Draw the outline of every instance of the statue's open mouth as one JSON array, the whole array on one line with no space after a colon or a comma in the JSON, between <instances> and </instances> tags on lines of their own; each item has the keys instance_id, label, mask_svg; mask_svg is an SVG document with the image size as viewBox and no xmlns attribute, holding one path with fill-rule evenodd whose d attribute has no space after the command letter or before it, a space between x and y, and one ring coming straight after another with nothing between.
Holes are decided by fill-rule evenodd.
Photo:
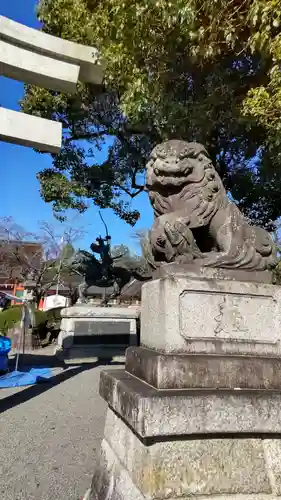
<instances>
[{"instance_id":1,"label":"statue's open mouth","mask_svg":"<svg viewBox=\"0 0 281 500\"><path fill-rule=\"evenodd\" d=\"M171 163L163 161L156 159L154 165L154 172L156 176L165 176L169 177L173 176L177 177L181 177L189 175L192 171L192 167L186 162L185 161L184 165L179 163Z\"/></svg>"},{"instance_id":2,"label":"statue's open mouth","mask_svg":"<svg viewBox=\"0 0 281 500\"><path fill-rule=\"evenodd\" d=\"M156 160L153 167L148 173L146 180L146 188L149 189L160 188L167 185L171 185L174 187L179 187L186 183L188 175L192 174L192 168L188 165L184 165L181 169L178 163L171 164Z\"/></svg>"}]
</instances>

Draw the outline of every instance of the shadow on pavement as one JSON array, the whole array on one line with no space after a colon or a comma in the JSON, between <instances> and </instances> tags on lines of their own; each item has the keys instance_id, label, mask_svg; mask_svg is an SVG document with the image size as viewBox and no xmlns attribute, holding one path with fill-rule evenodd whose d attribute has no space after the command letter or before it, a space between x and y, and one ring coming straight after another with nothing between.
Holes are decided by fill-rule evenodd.
<instances>
[{"instance_id":1,"label":"shadow on pavement","mask_svg":"<svg viewBox=\"0 0 281 500\"><path fill-rule=\"evenodd\" d=\"M32 367L41 367L39 366L51 368L58 367L63 367L65 366L64 362L59 360L54 354L38 354L35 350L34 353L30 353L20 354L19 361L19 370ZM16 356L16 355L12 356L14 357L9 359L9 370L11 371L15 370Z\"/></svg>"},{"instance_id":2,"label":"shadow on pavement","mask_svg":"<svg viewBox=\"0 0 281 500\"><path fill-rule=\"evenodd\" d=\"M123 365L123 363L114 362L110 359L106 360L102 359L96 362L88 363L84 363L80 365L72 367L58 360L54 355L25 354L21 356L21 360L19 364L19 370L25 371L26 368L36 367L40 366L45 367L61 367L65 369L47 380L31 386L23 387L17 387L9 389L19 391L0 399L0 414L31 399L51 389L55 386L75 376L84 371L100 366L110 366ZM15 358L10 361L10 371L14 370ZM4 391L7 389L0 389L0 395Z\"/></svg>"}]
</instances>

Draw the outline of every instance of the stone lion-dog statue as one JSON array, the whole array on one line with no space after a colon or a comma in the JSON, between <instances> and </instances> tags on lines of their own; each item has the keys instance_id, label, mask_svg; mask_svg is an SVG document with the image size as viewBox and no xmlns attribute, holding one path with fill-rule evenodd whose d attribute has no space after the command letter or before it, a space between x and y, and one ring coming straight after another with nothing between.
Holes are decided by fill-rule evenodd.
<instances>
[{"instance_id":1,"label":"stone lion-dog statue","mask_svg":"<svg viewBox=\"0 0 281 500\"><path fill-rule=\"evenodd\" d=\"M180 140L170 140L156 146L152 151L146 167L146 187L154 212L154 222L149 235L149 250L147 254L147 259L151 267L155 268L156 262L177 262L186 263L196 260L203 266L261 271L269 270L275 267L277 262L275 247L270 234L264 229L249 224L236 205L230 201L220 178L204 146L198 143L190 143Z\"/></svg>"}]
</instances>

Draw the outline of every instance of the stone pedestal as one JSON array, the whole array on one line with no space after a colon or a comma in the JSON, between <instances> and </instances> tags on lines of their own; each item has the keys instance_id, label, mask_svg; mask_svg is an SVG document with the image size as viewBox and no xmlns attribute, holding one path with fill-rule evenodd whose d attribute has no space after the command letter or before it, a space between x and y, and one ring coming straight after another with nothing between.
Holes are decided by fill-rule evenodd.
<instances>
[{"instance_id":1,"label":"stone pedestal","mask_svg":"<svg viewBox=\"0 0 281 500\"><path fill-rule=\"evenodd\" d=\"M141 344L146 347L166 353L178 353L235 354L263 356L279 356L281 352L280 334L281 330L281 287L253 282L243 282L227 279L205 278L200 275L187 277L184 273L169 276L144 284L142 288L142 307L141 316L142 320L141 339Z\"/></svg>"},{"instance_id":2,"label":"stone pedestal","mask_svg":"<svg viewBox=\"0 0 281 500\"><path fill-rule=\"evenodd\" d=\"M91 362L101 359L120 361L124 361L126 348L137 344L137 321L139 317L139 312L138 308L107 307L96 307L90 304L81 304L61 310L61 330L59 334L57 345L55 350L55 354L66 363Z\"/></svg>"},{"instance_id":3,"label":"stone pedestal","mask_svg":"<svg viewBox=\"0 0 281 500\"><path fill-rule=\"evenodd\" d=\"M176 273L145 284L143 288L141 322L141 346L128 348L126 356L126 369L102 372L100 384L100 395L109 403L100 461L94 475L89 500L195 499L200 500L275 500L281 497L281 364L280 360L281 292L278 287L251 282L236 281L226 276L222 277Z\"/></svg>"}]
</instances>

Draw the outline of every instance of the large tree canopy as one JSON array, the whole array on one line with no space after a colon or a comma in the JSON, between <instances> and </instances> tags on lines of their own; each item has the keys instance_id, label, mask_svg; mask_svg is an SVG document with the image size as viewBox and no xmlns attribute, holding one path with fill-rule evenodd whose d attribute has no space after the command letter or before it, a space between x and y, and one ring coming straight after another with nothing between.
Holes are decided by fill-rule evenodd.
<instances>
[{"instance_id":1,"label":"large tree canopy","mask_svg":"<svg viewBox=\"0 0 281 500\"><path fill-rule=\"evenodd\" d=\"M28 86L22 107L25 111L62 121L64 129L64 142L62 152L53 158L53 167L39 173L43 198L48 202L53 202L58 213L69 207L85 210L87 197L101 207L112 207L118 215L133 225L139 214L130 210L130 199L142 190L142 173L148 153L157 141L173 137L204 142L217 165L225 185L246 215L258 223L267 225L281 216L281 72L281 15L280 0L71 0L40 0L38 14L43 30L54 35L98 47L105 69L105 86L101 89L80 85L76 96L70 96ZM96 148L100 148L108 134L114 138L107 160L100 164L95 160Z\"/></svg>"}]
</instances>

